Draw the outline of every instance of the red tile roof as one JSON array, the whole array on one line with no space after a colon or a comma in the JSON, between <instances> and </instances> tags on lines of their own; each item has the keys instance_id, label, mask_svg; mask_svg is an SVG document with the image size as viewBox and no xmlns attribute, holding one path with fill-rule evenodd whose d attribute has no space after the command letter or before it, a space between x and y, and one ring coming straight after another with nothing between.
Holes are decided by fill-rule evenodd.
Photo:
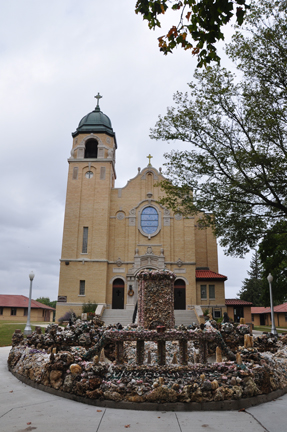
<instances>
[{"instance_id":1,"label":"red tile roof","mask_svg":"<svg viewBox=\"0 0 287 432\"><path fill-rule=\"evenodd\" d=\"M214 272L210 270L196 270L196 279L200 279L219 280L227 280L227 277L218 273Z\"/></svg>"},{"instance_id":2,"label":"red tile roof","mask_svg":"<svg viewBox=\"0 0 287 432\"><path fill-rule=\"evenodd\" d=\"M270 307L251 307L251 313L254 314L270 313Z\"/></svg>"},{"instance_id":3,"label":"red tile roof","mask_svg":"<svg viewBox=\"0 0 287 432\"><path fill-rule=\"evenodd\" d=\"M21 295L12 295L0 294L0 307L15 307L28 308L28 304L29 300L28 297ZM55 309L51 307L41 303L34 300L31 300L31 308L39 308L44 309L55 310Z\"/></svg>"},{"instance_id":4,"label":"red tile roof","mask_svg":"<svg viewBox=\"0 0 287 432\"><path fill-rule=\"evenodd\" d=\"M225 299L225 304L228 306L251 306L252 304L252 302L248 302L240 299Z\"/></svg>"},{"instance_id":5,"label":"red tile roof","mask_svg":"<svg viewBox=\"0 0 287 432\"><path fill-rule=\"evenodd\" d=\"M251 309L251 313L253 314L270 313L271 313L271 311L270 307L252 307ZM274 312L279 313L286 313L287 311L287 303L283 303L283 304L275 306L274 307Z\"/></svg>"}]
</instances>

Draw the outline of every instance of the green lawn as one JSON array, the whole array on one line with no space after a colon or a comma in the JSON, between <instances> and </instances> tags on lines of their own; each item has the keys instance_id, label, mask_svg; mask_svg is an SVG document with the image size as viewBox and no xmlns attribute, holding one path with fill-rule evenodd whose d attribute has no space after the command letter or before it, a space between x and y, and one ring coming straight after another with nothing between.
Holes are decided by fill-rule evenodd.
<instances>
[{"instance_id":1,"label":"green lawn","mask_svg":"<svg viewBox=\"0 0 287 432\"><path fill-rule=\"evenodd\" d=\"M254 330L256 330L264 332L270 332L271 330L271 326L256 326L255 325ZM283 333L287 332L287 328L279 328L281 329L276 328L278 333Z\"/></svg>"},{"instance_id":2,"label":"green lawn","mask_svg":"<svg viewBox=\"0 0 287 432\"><path fill-rule=\"evenodd\" d=\"M15 330L15 329L19 329L23 332L26 325L26 323L18 323L16 322L14 323L10 321L0 321L0 347L6 346L10 346L11 344L12 336ZM40 323L36 322L38 323L31 323L32 332L38 324L48 324L46 323ZM43 327L42 332L46 331Z\"/></svg>"}]
</instances>

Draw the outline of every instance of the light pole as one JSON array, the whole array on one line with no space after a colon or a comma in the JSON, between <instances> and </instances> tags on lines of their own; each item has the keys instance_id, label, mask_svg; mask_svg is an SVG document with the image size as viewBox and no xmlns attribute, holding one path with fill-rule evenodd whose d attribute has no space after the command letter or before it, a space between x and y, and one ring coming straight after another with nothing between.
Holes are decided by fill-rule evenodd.
<instances>
[{"instance_id":1,"label":"light pole","mask_svg":"<svg viewBox=\"0 0 287 432\"><path fill-rule=\"evenodd\" d=\"M24 334L26 335L30 335L32 332L31 326L30 323L31 304L32 286L32 282L35 276L32 270L29 275L30 283L29 297L28 312L27 322L24 330Z\"/></svg>"},{"instance_id":2,"label":"light pole","mask_svg":"<svg viewBox=\"0 0 287 432\"><path fill-rule=\"evenodd\" d=\"M278 336L278 333L275 326L274 314L273 303L272 288L271 284L273 280L273 276L269 273L267 279L269 283L270 298L271 316L272 327L271 328L271 334Z\"/></svg>"}]
</instances>

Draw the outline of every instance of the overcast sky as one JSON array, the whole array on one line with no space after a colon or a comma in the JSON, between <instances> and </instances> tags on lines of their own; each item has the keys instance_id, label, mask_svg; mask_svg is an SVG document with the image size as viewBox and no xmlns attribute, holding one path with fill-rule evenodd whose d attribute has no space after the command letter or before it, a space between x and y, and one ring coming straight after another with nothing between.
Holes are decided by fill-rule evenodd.
<instances>
[{"instance_id":1,"label":"overcast sky","mask_svg":"<svg viewBox=\"0 0 287 432\"><path fill-rule=\"evenodd\" d=\"M93 98L99 91L103 97L100 102L101 110L110 117L117 139L118 146L116 167L117 175L116 187L124 186L128 179L137 175L137 168L146 166L148 162L146 156L151 152L153 166L158 168L164 164L163 152L184 146L152 141L149 137L149 129L155 125L159 114L165 114L167 106L172 106L172 96L177 90L186 91L196 66L196 60L189 53L178 50L172 55L164 56L159 52L156 39L163 31L153 32L134 11L135 0L109 0L105 2L98 0L16 0L7 2L1 1L0 49L1 157L0 269L1 275L0 293L29 295L29 271L34 270L33 297L48 296L52 300L57 298L59 271L68 163L72 143L71 132L75 131L81 118L94 109L97 101ZM226 298L236 297L249 268L250 256L243 260L227 257L219 250L219 271L228 277L226 284Z\"/></svg>"}]
</instances>

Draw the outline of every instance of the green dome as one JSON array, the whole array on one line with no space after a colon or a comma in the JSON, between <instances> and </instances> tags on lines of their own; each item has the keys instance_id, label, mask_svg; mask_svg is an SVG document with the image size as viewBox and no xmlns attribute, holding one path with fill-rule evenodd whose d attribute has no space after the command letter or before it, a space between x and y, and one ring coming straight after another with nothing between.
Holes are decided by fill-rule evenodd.
<instances>
[{"instance_id":1,"label":"green dome","mask_svg":"<svg viewBox=\"0 0 287 432\"><path fill-rule=\"evenodd\" d=\"M112 127L111 121L108 116L101 111L99 106L97 106L94 111L91 112L84 116L79 123L79 125L75 132L71 134L74 137L81 133L93 133L98 132L105 133L115 138L115 134Z\"/></svg>"}]
</instances>

